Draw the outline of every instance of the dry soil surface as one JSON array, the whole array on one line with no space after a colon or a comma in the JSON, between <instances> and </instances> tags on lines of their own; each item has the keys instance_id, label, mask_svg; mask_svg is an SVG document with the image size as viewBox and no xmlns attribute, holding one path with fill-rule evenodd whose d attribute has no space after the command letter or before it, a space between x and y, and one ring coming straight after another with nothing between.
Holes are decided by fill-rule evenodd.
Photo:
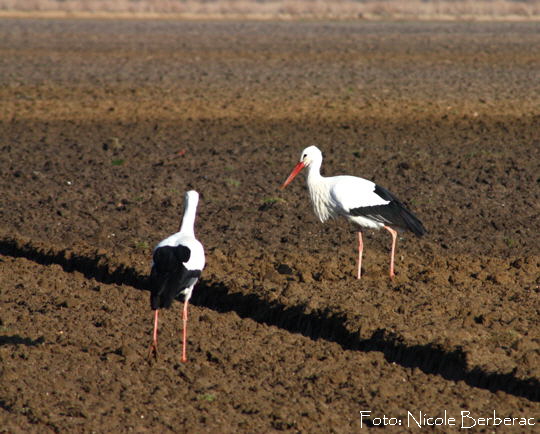
<instances>
[{"instance_id":1,"label":"dry soil surface","mask_svg":"<svg viewBox=\"0 0 540 434\"><path fill-rule=\"evenodd\" d=\"M186 22L167 20L0 20L0 303L0 432L24 432L367 432L391 417L394 431L419 431L411 416L446 417L444 431L478 423L478 431L502 430L492 418L485 427L479 417L514 417L514 432L534 432L540 425L540 23L286 22ZM278 189L306 146L315 144L323 150L325 175L349 173L371 179L391 190L417 214L429 232L421 239L402 232L398 242L395 280L388 279L389 234L366 232L363 280L355 280L355 229L342 219L321 226L312 212L303 178L282 191ZM180 363L181 303L161 315L160 358L154 362L147 359L153 321L147 285L152 246L178 228L184 192L193 188L202 193L195 231L206 248L207 266L191 301L188 363Z\"/></svg>"}]
</instances>

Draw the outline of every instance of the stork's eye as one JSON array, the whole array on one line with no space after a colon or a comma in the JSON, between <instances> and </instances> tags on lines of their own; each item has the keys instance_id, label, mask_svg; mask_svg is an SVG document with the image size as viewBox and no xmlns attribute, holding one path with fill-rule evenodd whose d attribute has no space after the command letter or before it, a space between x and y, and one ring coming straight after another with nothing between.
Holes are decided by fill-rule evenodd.
<instances>
[{"instance_id":1,"label":"stork's eye","mask_svg":"<svg viewBox=\"0 0 540 434\"><path fill-rule=\"evenodd\" d=\"M304 154L302 158L303 159L305 159L307 156L307 154Z\"/></svg>"}]
</instances>

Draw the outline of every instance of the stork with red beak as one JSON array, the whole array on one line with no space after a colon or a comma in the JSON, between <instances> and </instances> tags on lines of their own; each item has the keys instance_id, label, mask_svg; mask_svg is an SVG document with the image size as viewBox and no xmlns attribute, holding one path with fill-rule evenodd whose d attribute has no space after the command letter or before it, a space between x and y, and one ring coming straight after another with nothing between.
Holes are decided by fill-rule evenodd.
<instances>
[{"instance_id":1,"label":"stork with red beak","mask_svg":"<svg viewBox=\"0 0 540 434\"><path fill-rule=\"evenodd\" d=\"M371 181L362 178L351 176L346 176L323 177L320 173L323 158L320 150L315 145L303 149L300 160L282 186L282 190L292 181L303 168L307 168L307 184L314 211L319 220L324 223L327 219L342 216L359 227L358 236L358 262L357 279L361 278L362 255L363 251L362 229L385 229L392 235L392 242L390 264L390 277L394 278L394 260L397 236L397 230L408 230L421 237L426 231L420 220L398 199L387 190Z\"/></svg>"}]
</instances>

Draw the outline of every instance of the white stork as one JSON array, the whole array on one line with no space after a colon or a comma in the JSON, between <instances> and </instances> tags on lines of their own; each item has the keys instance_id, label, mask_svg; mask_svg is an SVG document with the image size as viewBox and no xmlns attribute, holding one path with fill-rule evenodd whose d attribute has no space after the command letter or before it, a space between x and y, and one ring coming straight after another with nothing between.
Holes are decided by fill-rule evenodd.
<instances>
[{"instance_id":1,"label":"white stork","mask_svg":"<svg viewBox=\"0 0 540 434\"><path fill-rule=\"evenodd\" d=\"M387 190L371 181L353 176L345 176L323 177L320 173L322 161L322 153L315 145L303 149L300 160L284 183L281 188L285 188L305 166L308 170L307 184L314 211L321 222L340 216L344 217L359 227L358 236L358 250L359 254L357 278L361 279L362 251L363 253L362 228L375 229L385 228L392 236L392 242L390 268L390 277L394 278L394 259L397 234L396 229L411 230L416 236L422 236L426 231L419 219L410 211L394 196Z\"/></svg>"},{"instance_id":2,"label":"white stork","mask_svg":"<svg viewBox=\"0 0 540 434\"><path fill-rule=\"evenodd\" d=\"M150 354L157 358L158 313L160 308L170 308L174 299L180 295L184 294L183 323L183 337L182 362L187 362L186 351L187 337L188 303L195 285L205 265L205 258L203 246L194 236L194 225L199 195L195 190L185 192L184 203L184 213L179 232L164 239L156 246L153 252L153 261L150 278L151 295L150 299L151 307L154 311L154 323L153 340L150 350Z\"/></svg>"}]
</instances>

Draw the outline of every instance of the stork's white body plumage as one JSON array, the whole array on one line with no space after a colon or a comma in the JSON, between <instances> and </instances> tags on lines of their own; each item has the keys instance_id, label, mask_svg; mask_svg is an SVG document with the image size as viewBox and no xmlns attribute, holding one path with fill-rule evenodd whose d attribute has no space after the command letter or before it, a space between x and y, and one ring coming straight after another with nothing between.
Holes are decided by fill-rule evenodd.
<instances>
[{"instance_id":1,"label":"stork's white body plumage","mask_svg":"<svg viewBox=\"0 0 540 434\"><path fill-rule=\"evenodd\" d=\"M424 235L425 230L421 222L394 196L387 190L371 181L361 178L347 175L330 177L323 177L320 173L322 162L322 153L317 147L311 146L303 150L300 160L281 188L285 188L304 167L308 169L307 184L314 211L320 221L324 222L331 218L342 216L360 228L377 229L385 228L391 233L393 240L391 254L390 276L394 277L394 257L397 234L396 229L410 230L418 236ZM358 246L359 254L357 276L360 280L363 245L361 229L358 233Z\"/></svg>"},{"instance_id":2,"label":"stork's white body plumage","mask_svg":"<svg viewBox=\"0 0 540 434\"><path fill-rule=\"evenodd\" d=\"M375 185L373 182L357 177L349 176L322 177L319 172L311 169L308 175L308 188L315 214L323 224L328 219L340 216L344 217L353 223L366 228L378 229L382 228L384 224L369 218L351 215L349 211L364 206L373 206L386 205L390 203L374 193Z\"/></svg>"},{"instance_id":3,"label":"stork's white body plumage","mask_svg":"<svg viewBox=\"0 0 540 434\"><path fill-rule=\"evenodd\" d=\"M150 277L151 293L150 300L152 309L155 311L153 341L150 353L157 357L157 344L158 314L160 308L169 308L176 297L184 294L183 326L183 338L182 361L186 361L187 328L188 312L188 303L194 288L205 265L205 258L203 245L196 239L194 232L194 226L199 196L197 192L192 190L185 193L184 213L181 226L179 231L158 243L153 252L152 272Z\"/></svg>"}]
</instances>

